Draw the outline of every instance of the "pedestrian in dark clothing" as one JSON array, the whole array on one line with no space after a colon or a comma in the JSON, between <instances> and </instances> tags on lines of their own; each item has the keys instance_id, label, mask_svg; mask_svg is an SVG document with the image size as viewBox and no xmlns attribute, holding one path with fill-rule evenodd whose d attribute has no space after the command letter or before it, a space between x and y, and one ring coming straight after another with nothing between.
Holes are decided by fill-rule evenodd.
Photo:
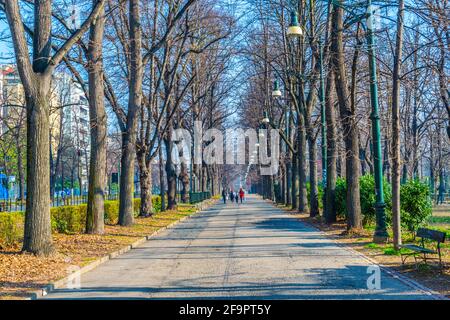
<instances>
[{"instance_id":1,"label":"pedestrian in dark clothing","mask_svg":"<svg viewBox=\"0 0 450 320\"><path fill-rule=\"evenodd\" d=\"M239 202L239 198L238 193L235 193L235 200L238 205Z\"/></svg>"},{"instance_id":2,"label":"pedestrian in dark clothing","mask_svg":"<svg viewBox=\"0 0 450 320\"><path fill-rule=\"evenodd\" d=\"M222 191L222 195L224 204L226 204L226 201L227 193L225 189Z\"/></svg>"},{"instance_id":3,"label":"pedestrian in dark clothing","mask_svg":"<svg viewBox=\"0 0 450 320\"><path fill-rule=\"evenodd\" d=\"M229 197L230 197L230 200L233 204L234 200L234 194L231 190Z\"/></svg>"}]
</instances>

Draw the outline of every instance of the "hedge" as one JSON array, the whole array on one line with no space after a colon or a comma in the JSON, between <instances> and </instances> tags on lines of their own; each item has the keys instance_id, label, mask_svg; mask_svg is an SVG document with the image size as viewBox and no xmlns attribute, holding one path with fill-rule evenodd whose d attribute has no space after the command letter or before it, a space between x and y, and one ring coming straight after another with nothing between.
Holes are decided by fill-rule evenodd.
<instances>
[{"instance_id":1,"label":"hedge","mask_svg":"<svg viewBox=\"0 0 450 320\"><path fill-rule=\"evenodd\" d=\"M87 207L86 203L80 205L55 207L51 208L51 224L53 232L64 233L81 233L85 231L85 226ZM18 241L22 236L23 230L24 216L24 212L0 212L0 247L3 245L10 245ZM119 209L119 201L105 201L105 223L111 225L118 223ZM161 208L161 200L159 196L153 196L152 201L155 212L160 212ZM136 217L139 214L141 199L134 199L134 213Z\"/></svg>"},{"instance_id":2,"label":"hedge","mask_svg":"<svg viewBox=\"0 0 450 320\"><path fill-rule=\"evenodd\" d=\"M427 217L431 216L432 206L428 187L426 184L416 180L411 180L401 186L401 214L402 226L409 231L415 231L419 226L425 222ZM376 199L375 190L375 183L373 175L365 175L360 177L360 192L361 212L363 216L363 221L364 225L374 224L376 215L375 208ZM346 218L346 200L347 186L344 178L338 178L336 185L336 207L338 216L342 218ZM383 178L383 184L386 207L386 213L387 223L391 225L392 217L392 190L387 180Z\"/></svg>"},{"instance_id":3,"label":"hedge","mask_svg":"<svg viewBox=\"0 0 450 320\"><path fill-rule=\"evenodd\" d=\"M8 246L13 244L18 241L22 235L23 231L23 227L24 217L22 212L0 212L0 249L4 245Z\"/></svg>"}]
</instances>

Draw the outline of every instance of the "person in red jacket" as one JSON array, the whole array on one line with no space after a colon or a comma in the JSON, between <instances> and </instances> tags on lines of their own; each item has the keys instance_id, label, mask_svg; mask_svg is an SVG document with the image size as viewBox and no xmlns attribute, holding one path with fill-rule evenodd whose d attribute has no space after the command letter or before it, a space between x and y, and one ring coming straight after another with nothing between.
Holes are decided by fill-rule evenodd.
<instances>
[{"instance_id":1,"label":"person in red jacket","mask_svg":"<svg viewBox=\"0 0 450 320\"><path fill-rule=\"evenodd\" d=\"M244 190L241 188L240 189L239 194L241 205L243 202L243 201L245 194Z\"/></svg>"}]
</instances>

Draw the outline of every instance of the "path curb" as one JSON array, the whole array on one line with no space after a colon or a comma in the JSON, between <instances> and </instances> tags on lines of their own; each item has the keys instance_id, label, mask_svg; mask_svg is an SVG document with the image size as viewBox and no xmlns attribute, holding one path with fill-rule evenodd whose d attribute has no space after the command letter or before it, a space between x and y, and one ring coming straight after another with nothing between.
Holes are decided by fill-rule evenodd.
<instances>
[{"instance_id":1,"label":"path curb","mask_svg":"<svg viewBox=\"0 0 450 320\"><path fill-rule=\"evenodd\" d=\"M94 261L65 277L59 280L52 282L37 290L30 292L30 297L26 300L36 300L47 295L56 289L66 286L71 282L74 277L78 277L94 269L108 261L117 257L133 249L138 247L149 240L150 240L164 231L172 228L178 224L202 213L206 209L217 203L217 200L211 199L195 205L195 206L198 211L188 216L186 216L166 226L161 228L146 236L139 239L131 244L104 256Z\"/></svg>"}]
</instances>

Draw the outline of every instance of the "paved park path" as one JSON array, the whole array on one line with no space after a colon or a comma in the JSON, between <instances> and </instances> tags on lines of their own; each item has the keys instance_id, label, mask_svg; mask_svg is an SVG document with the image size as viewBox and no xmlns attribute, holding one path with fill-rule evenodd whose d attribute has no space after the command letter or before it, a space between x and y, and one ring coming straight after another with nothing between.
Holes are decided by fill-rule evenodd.
<instances>
[{"instance_id":1,"label":"paved park path","mask_svg":"<svg viewBox=\"0 0 450 320\"><path fill-rule=\"evenodd\" d=\"M430 299L429 295L382 271L381 276L381 290L367 290L368 267L372 264L359 255L338 245L319 231L293 218L288 214L255 197L249 197L248 201L241 205L229 203L225 205L219 204L161 233L155 238L83 275L81 279L81 289L59 289L45 297L52 299L114 299L176 298L267 299Z\"/></svg>"}]
</instances>

